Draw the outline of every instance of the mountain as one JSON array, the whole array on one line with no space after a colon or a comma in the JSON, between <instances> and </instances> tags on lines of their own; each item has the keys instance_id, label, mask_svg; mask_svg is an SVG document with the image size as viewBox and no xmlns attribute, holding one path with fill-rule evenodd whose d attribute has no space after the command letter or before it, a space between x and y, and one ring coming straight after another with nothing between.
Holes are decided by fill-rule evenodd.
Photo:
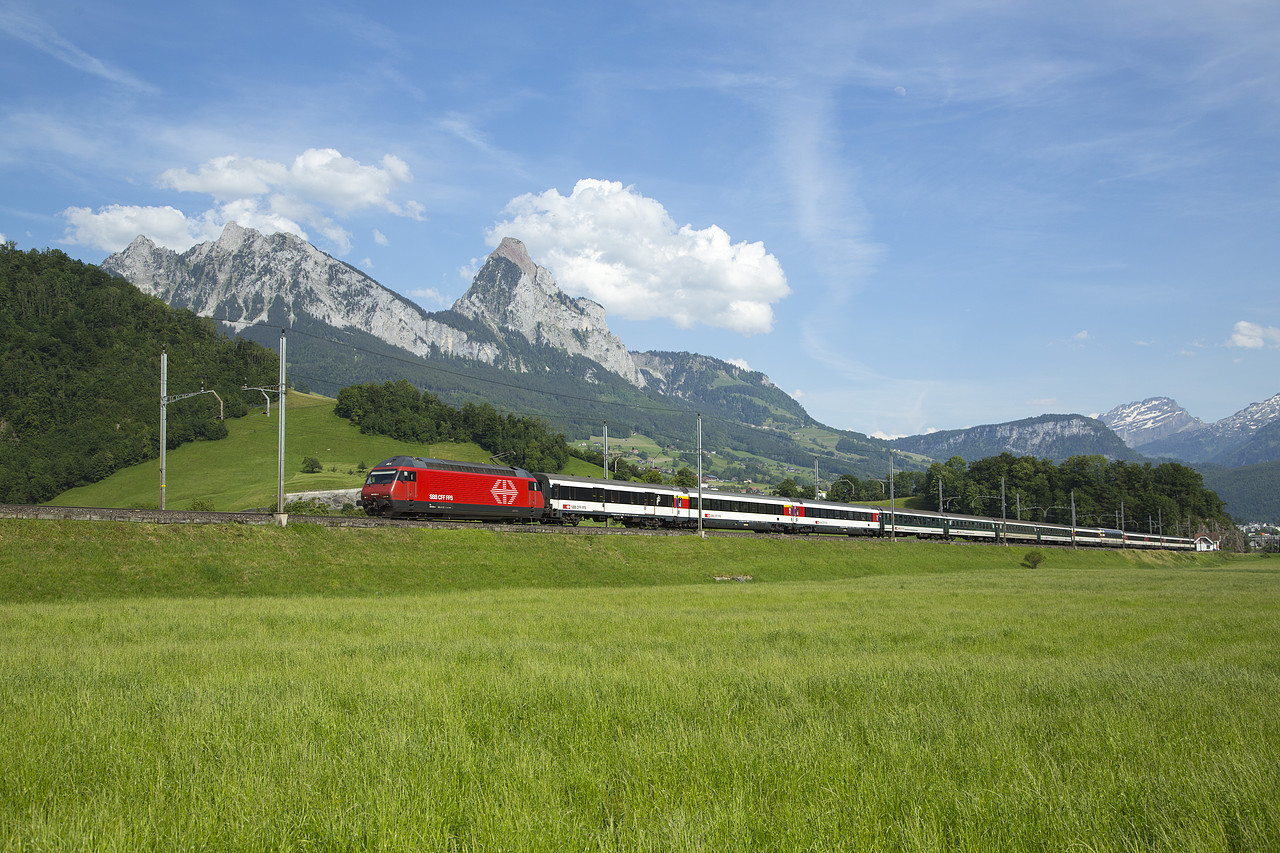
<instances>
[{"instance_id":1,"label":"mountain","mask_svg":"<svg viewBox=\"0 0 1280 853\"><path fill-rule=\"evenodd\" d=\"M549 271L534 264L521 241L508 237L503 239L476 275L470 288L452 307L453 312L486 325L503 339L515 333L534 346L551 348L592 360L638 387L644 387L645 381L623 343L608 329L603 306L584 298L572 298L562 292Z\"/></svg>"},{"instance_id":2,"label":"mountain","mask_svg":"<svg viewBox=\"0 0 1280 853\"><path fill-rule=\"evenodd\" d=\"M1183 431L1201 429L1204 423L1191 415L1174 400L1167 397L1153 397L1142 401L1117 406L1098 418L1109 427L1131 448L1137 448L1155 441Z\"/></svg>"},{"instance_id":3,"label":"mountain","mask_svg":"<svg viewBox=\"0 0 1280 853\"><path fill-rule=\"evenodd\" d=\"M138 236L126 249L105 259L100 268L127 279L143 292L160 298L173 307L187 308L200 315L235 324L264 324L278 327L304 325L359 331L421 357L436 350L493 364L499 353L493 342L475 340L464 331L439 322L416 305L377 283L359 270L325 254L298 237L281 233L268 236L229 222L217 241L199 244L181 254L158 246L145 236Z\"/></svg>"},{"instance_id":4,"label":"mountain","mask_svg":"<svg viewBox=\"0 0 1280 853\"><path fill-rule=\"evenodd\" d=\"M866 475L882 471L885 444L864 435L823 428L765 375L704 355L665 352L633 353L609 330L602 306L561 292L551 272L534 264L521 242L506 237L477 273L468 291L448 311L426 312L359 271L289 234L264 235L231 223L218 239L178 253L157 246L144 235L103 262L102 267L172 304L227 322L240 335L274 347L281 328L289 328L288 353L292 381L331 395L349 385L403 378L453 404L485 401L508 410L543 417L574 439L598 434L603 420L615 431L632 429L667 445L691 446L696 413L702 413L707 443L807 469L819 455L824 472ZM798 430L811 427L827 433L822 441Z\"/></svg>"},{"instance_id":5,"label":"mountain","mask_svg":"<svg viewBox=\"0 0 1280 853\"><path fill-rule=\"evenodd\" d=\"M1143 445L1143 454L1178 458L1193 463L1221 464L1228 467L1280 460L1280 443L1272 426L1280 421L1280 393L1261 402L1255 402L1227 418L1192 429L1187 429Z\"/></svg>"},{"instance_id":6,"label":"mountain","mask_svg":"<svg viewBox=\"0 0 1280 853\"><path fill-rule=\"evenodd\" d=\"M707 356L682 352L642 352L630 354L632 359L645 379L647 385L659 393L685 401L694 406L703 405L732 413L744 423L762 427L775 424L807 425L814 422L797 401L775 386L765 374Z\"/></svg>"},{"instance_id":7,"label":"mountain","mask_svg":"<svg viewBox=\"0 0 1280 853\"><path fill-rule=\"evenodd\" d=\"M897 449L922 454L941 461L955 455L974 460L1007 453L1034 456L1059 462L1072 456L1100 455L1110 459L1132 460L1139 456L1100 420L1072 414L1058 415L1051 414L1012 422L979 426L961 430L944 431L898 439L892 443Z\"/></svg>"}]
</instances>

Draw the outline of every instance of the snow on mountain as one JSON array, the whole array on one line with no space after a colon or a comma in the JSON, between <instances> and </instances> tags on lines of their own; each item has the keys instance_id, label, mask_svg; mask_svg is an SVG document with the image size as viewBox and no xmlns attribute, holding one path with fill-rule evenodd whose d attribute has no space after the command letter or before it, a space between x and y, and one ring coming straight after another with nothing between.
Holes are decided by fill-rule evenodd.
<instances>
[{"instance_id":1,"label":"snow on mountain","mask_svg":"<svg viewBox=\"0 0 1280 853\"><path fill-rule=\"evenodd\" d=\"M1167 397L1154 397L1138 402L1134 402L1115 407L1098 418L1113 430L1132 449L1185 430L1204 428L1204 423L1191 415L1174 400Z\"/></svg>"},{"instance_id":2,"label":"snow on mountain","mask_svg":"<svg viewBox=\"0 0 1280 853\"><path fill-rule=\"evenodd\" d=\"M1208 425L1188 415L1170 399L1158 398L1117 407L1100 418L1132 447L1140 447L1145 455L1177 458L1190 463L1241 464L1233 461L1246 458L1267 461L1275 458L1276 449L1269 440L1256 447L1255 438L1263 428L1280 421L1280 394L1263 401L1255 403L1230 416Z\"/></svg>"},{"instance_id":3,"label":"snow on mountain","mask_svg":"<svg viewBox=\"0 0 1280 853\"><path fill-rule=\"evenodd\" d=\"M1211 428L1217 436L1226 439L1245 438L1250 436L1262 427L1280 419L1280 393L1266 400L1253 403L1236 413L1213 424Z\"/></svg>"}]
</instances>

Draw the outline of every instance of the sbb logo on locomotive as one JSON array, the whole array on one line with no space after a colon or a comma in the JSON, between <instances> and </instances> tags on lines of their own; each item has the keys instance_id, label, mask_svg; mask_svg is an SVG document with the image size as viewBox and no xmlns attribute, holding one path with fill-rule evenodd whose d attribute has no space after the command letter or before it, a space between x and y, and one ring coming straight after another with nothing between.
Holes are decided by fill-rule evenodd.
<instances>
[{"instance_id":1,"label":"sbb logo on locomotive","mask_svg":"<svg viewBox=\"0 0 1280 853\"><path fill-rule=\"evenodd\" d=\"M513 504L519 492L514 483L508 479L498 479L490 491L497 503L505 505L509 505Z\"/></svg>"}]
</instances>

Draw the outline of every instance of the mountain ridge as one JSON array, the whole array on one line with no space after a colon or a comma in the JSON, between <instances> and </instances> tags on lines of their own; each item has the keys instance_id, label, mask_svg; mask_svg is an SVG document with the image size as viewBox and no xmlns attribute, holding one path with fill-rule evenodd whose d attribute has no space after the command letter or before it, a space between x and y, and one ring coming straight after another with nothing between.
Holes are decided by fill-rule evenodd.
<instances>
[{"instance_id":1,"label":"mountain ridge","mask_svg":"<svg viewBox=\"0 0 1280 853\"><path fill-rule=\"evenodd\" d=\"M1255 402L1231 415L1212 423L1206 423L1192 416L1171 398L1159 397L1115 407L1099 418L1115 430L1129 446L1151 456L1180 458L1190 463L1208 463L1235 467L1280 459L1280 447L1267 428L1280 422L1280 393L1262 401Z\"/></svg>"},{"instance_id":2,"label":"mountain ridge","mask_svg":"<svg viewBox=\"0 0 1280 853\"><path fill-rule=\"evenodd\" d=\"M999 455L1006 452L1048 459L1059 462L1072 456L1087 455L1100 455L1110 459L1133 460L1139 456L1101 421L1078 414L1047 414L1021 420L932 433L896 439L893 444L896 449L922 454L943 461L953 455L973 460Z\"/></svg>"}]
</instances>

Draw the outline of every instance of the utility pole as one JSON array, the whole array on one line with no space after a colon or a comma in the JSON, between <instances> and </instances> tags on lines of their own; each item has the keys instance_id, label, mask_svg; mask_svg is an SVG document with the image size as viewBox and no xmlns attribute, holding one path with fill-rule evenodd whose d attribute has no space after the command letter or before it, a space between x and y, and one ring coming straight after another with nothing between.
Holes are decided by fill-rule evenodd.
<instances>
[{"instance_id":1,"label":"utility pole","mask_svg":"<svg viewBox=\"0 0 1280 853\"><path fill-rule=\"evenodd\" d=\"M282 326L280 340L278 381L279 395L279 413L277 491L277 511L283 526L284 520L284 471L286 403L287 394L286 371L286 344L285 331Z\"/></svg>"},{"instance_id":2,"label":"utility pole","mask_svg":"<svg viewBox=\"0 0 1280 853\"><path fill-rule=\"evenodd\" d=\"M607 420L603 427L603 457L604 477L607 481L609 478L608 449L608 441Z\"/></svg>"},{"instance_id":3,"label":"utility pole","mask_svg":"<svg viewBox=\"0 0 1280 853\"><path fill-rule=\"evenodd\" d=\"M286 380L286 344L285 331L282 327L280 340L278 384L273 386L242 386L242 390L257 390L263 392L268 401L268 411L270 400L269 393L276 393L278 397L279 420L278 439L277 494L277 516L281 525L285 525L284 504L284 490L283 485L284 475L285 430L287 387Z\"/></svg>"},{"instance_id":4,"label":"utility pole","mask_svg":"<svg viewBox=\"0 0 1280 853\"><path fill-rule=\"evenodd\" d=\"M1001 483L1002 527L1002 537L1006 545L1008 544L1007 539L1007 514L1006 491L1006 478L1002 474Z\"/></svg>"},{"instance_id":5,"label":"utility pole","mask_svg":"<svg viewBox=\"0 0 1280 853\"><path fill-rule=\"evenodd\" d=\"M895 541L896 535L895 506L893 457L894 449L889 448L889 470L890 492L891 505L890 508L890 535L891 541Z\"/></svg>"},{"instance_id":6,"label":"utility pole","mask_svg":"<svg viewBox=\"0 0 1280 853\"><path fill-rule=\"evenodd\" d=\"M1072 489L1071 494L1072 526L1071 536L1073 549L1076 549L1076 525L1077 527L1076 510L1074 496L1074 489Z\"/></svg>"},{"instance_id":7,"label":"utility pole","mask_svg":"<svg viewBox=\"0 0 1280 853\"><path fill-rule=\"evenodd\" d=\"M205 391L202 384L201 391L171 396L167 394L167 349L162 348L160 388L160 451L159 474L160 478L158 508L163 511L166 507L166 464L167 442L167 404L174 402L207 393L213 394L218 400L220 408L219 420L223 420L225 411L223 402L214 390Z\"/></svg>"},{"instance_id":8,"label":"utility pole","mask_svg":"<svg viewBox=\"0 0 1280 853\"><path fill-rule=\"evenodd\" d=\"M167 417L167 349L162 349L161 366L160 397L160 413L159 450L160 454L159 473L160 480L159 493L159 510L165 510L166 469Z\"/></svg>"},{"instance_id":9,"label":"utility pole","mask_svg":"<svg viewBox=\"0 0 1280 853\"><path fill-rule=\"evenodd\" d=\"M702 440L701 415L699 411L697 418L697 482L698 504L698 532L700 537L705 537L705 533L703 527L703 519L702 476Z\"/></svg>"}]
</instances>

